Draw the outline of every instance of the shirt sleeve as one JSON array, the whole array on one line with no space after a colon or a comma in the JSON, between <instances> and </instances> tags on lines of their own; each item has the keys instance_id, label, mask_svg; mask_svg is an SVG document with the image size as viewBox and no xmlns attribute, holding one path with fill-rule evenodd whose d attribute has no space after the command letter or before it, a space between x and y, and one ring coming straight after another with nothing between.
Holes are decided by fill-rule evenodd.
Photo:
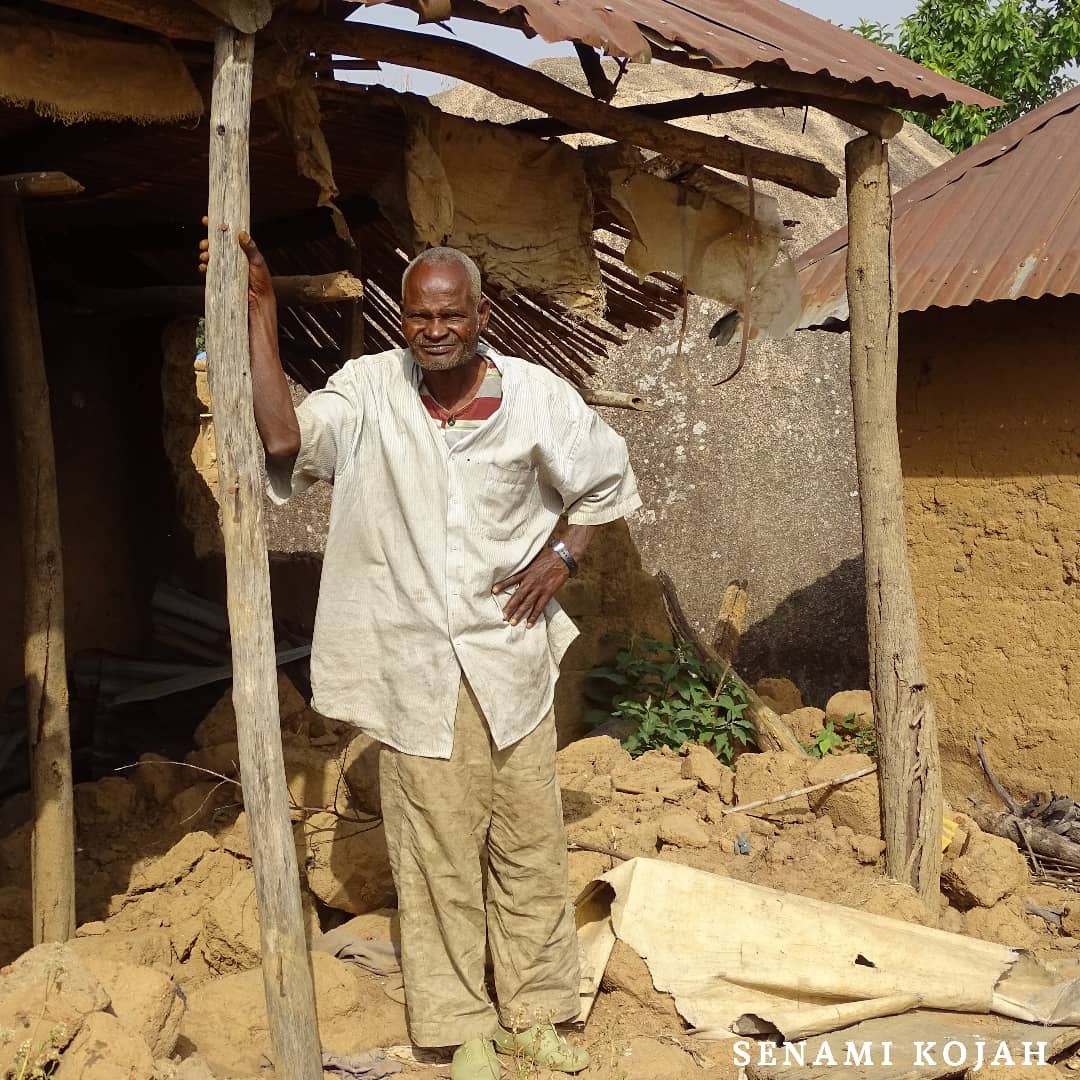
<instances>
[{"instance_id":1,"label":"shirt sleeve","mask_svg":"<svg viewBox=\"0 0 1080 1080\"><path fill-rule=\"evenodd\" d=\"M332 376L324 389L313 392L297 407L296 412L301 438L301 447L290 472L267 463L267 493L273 504L282 505L293 496L301 493L320 480L331 482L346 468L353 455L362 420L362 409L353 374L347 366Z\"/></svg>"},{"instance_id":2,"label":"shirt sleeve","mask_svg":"<svg viewBox=\"0 0 1080 1080\"><path fill-rule=\"evenodd\" d=\"M625 517L642 505L625 441L582 401L577 417L577 433L572 443L560 489L569 524L600 525Z\"/></svg>"}]
</instances>

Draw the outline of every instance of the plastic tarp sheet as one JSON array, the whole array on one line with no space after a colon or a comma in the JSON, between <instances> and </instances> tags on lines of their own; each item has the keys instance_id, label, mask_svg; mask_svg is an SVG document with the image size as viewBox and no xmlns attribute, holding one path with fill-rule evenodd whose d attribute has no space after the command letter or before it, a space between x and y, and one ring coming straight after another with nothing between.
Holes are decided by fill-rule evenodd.
<instances>
[{"instance_id":1,"label":"plastic tarp sheet","mask_svg":"<svg viewBox=\"0 0 1080 1080\"><path fill-rule=\"evenodd\" d=\"M771 889L661 861L634 858L595 881L578 902L578 923L584 963L582 1020L587 1016L616 937L645 959L657 990L671 994L681 1015L702 1035L725 1039L738 1035L775 1035L794 1040L917 1008L1000 1015L1046 1025L1080 1025L1080 966L1054 971L1028 954L1007 947Z\"/></svg>"}]
</instances>

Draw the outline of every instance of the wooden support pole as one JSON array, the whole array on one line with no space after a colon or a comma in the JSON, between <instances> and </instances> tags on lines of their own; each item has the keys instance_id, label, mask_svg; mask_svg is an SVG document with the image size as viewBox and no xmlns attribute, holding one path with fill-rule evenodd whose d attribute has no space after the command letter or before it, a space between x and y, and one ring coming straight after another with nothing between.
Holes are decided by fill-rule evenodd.
<instances>
[{"instance_id":1,"label":"wooden support pole","mask_svg":"<svg viewBox=\"0 0 1080 1080\"><path fill-rule=\"evenodd\" d=\"M206 284L206 326L209 382L213 404L234 675L233 692L241 776L253 854L264 985L276 1074L284 1080L322 1080L321 1056L310 960L305 940L298 873L282 753L267 552L262 514L261 451L254 422L248 348L247 265L236 234L249 226L249 131L254 38L226 28L216 34L210 128L209 225L210 259Z\"/></svg>"},{"instance_id":2,"label":"wooden support pole","mask_svg":"<svg viewBox=\"0 0 1080 1080\"><path fill-rule=\"evenodd\" d=\"M31 845L33 943L68 940L75 931L73 797L64 626L64 581L55 461L49 399L32 268L20 201L11 194L0 196L0 337L14 440L14 471L18 493L24 598L24 659L34 821Z\"/></svg>"},{"instance_id":3,"label":"wooden support pole","mask_svg":"<svg viewBox=\"0 0 1080 1080\"><path fill-rule=\"evenodd\" d=\"M919 628L908 559L896 410L898 319L892 234L893 214L887 143L869 134L848 144L846 155L849 236L847 282L850 307L850 369L865 562L870 673L881 779L882 809L887 868L891 876L914 887L925 900L936 904L941 867L942 791L935 718L921 656Z\"/></svg>"},{"instance_id":4,"label":"wooden support pole","mask_svg":"<svg viewBox=\"0 0 1080 1080\"><path fill-rule=\"evenodd\" d=\"M271 26L288 39L296 37L316 52L326 52L400 64L459 78L573 124L577 129L661 152L678 159L711 166L744 177L749 172L756 179L769 181L818 197L831 198L837 194L840 182L822 163L679 127L606 104L579 93L536 70L524 67L466 43L363 23L291 16L277 18Z\"/></svg>"}]
</instances>

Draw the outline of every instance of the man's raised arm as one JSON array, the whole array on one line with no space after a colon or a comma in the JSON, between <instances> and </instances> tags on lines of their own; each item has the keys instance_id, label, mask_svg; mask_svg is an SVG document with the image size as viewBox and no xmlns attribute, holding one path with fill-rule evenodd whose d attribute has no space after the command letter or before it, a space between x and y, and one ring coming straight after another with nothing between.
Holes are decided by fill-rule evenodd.
<instances>
[{"instance_id":1,"label":"man's raised arm","mask_svg":"<svg viewBox=\"0 0 1080 1080\"><path fill-rule=\"evenodd\" d=\"M286 474L290 473L301 446L301 435L288 382L281 364L278 345L276 300L268 265L249 234L241 231L238 238L249 264L248 297L249 346L254 414L257 428L269 465ZM205 272L208 261L208 240L200 243L200 271Z\"/></svg>"}]
</instances>

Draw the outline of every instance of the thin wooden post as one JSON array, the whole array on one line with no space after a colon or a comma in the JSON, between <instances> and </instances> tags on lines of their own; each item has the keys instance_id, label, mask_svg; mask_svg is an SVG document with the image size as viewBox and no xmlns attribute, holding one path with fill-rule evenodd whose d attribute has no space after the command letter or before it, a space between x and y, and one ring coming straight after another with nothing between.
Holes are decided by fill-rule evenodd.
<instances>
[{"instance_id":1,"label":"thin wooden post","mask_svg":"<svg viewBox=\"0 0 1080 1080\"><path fill-rule=\"evenodd\" d=\"M266 1003L277 1074L285 1080L321 1080L322 1073L312 974L305 938L298 875L282 754L267 553L262 513L261 452L254 422L248 348L247 301L247 263L237 240L238 232L249 227L249 130L254 38L226 27L216 34L210 128L209 226L210 258L206 284L206 323L208 371L214 416L234 674L233 689L242 785L252 845Z\"/></svg>"},{"instance_id":2,"label":"thin wooden post","mask_svg":"<svg viewBox=\"0 0 1080 1080\"><path fill-rule=\"evenodd\" d=\"M14 467L19 507L24 599L24 662L34 818L31 846L33 943L63 941L73 936L75 928L74 871L74 817L64 627L64 583L56 472L49 398L31 262L20 200L13 196L0 196L0 334L15 447Z\"/></svg>"},{"instance_id":3,"label":"thin wooden post","mask_svg":"<svg viewBox=\"0 0 1080 1080\"><path fill-rule=\"evenodd\" d=\"M887 869L892 877L912 885L923 898L936 904L941 866L942 790L934 708L929 697L907 551L896 407L898 352L898 319L892 234L893 211L887 144L873 134L849 142L846 157L849 234L847 281L850 310L850 371L861 504L870 656L870 679L877 735Z\"/></svg>"}]
</instances>

